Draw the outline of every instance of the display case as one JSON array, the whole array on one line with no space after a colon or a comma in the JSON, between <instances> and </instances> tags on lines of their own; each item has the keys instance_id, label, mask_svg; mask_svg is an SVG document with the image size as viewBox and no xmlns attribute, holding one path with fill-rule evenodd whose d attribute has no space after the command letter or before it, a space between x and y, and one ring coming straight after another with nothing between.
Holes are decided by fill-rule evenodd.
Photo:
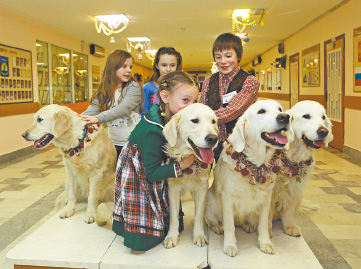
<instances>
[{"instance_id":1,"label":"display case","mask_svg":"<svg viewBox=\"0 0 361 269\"><path fill-rule=\"evenodd\" d=\"M88 56L77 52L73 52L73 59L74 81L74 90L75 102L84 102L89 100L88 74Z\"/></svg>"},{"instance_id":2,"label":"display case","mask_svg":"<svg viewBox=\"0 0 361 269\"><path fill-rule=\"evenodd\" d=\"M72 68L70 64L70 50L66 49L53 45L51 45L51 51L52 59L51 57L52 89L53 104L63 104L72 103L72 93L71 89L72 81L72 75L71 77Z\"/></svg>"},{"instance_id":3,"label":"display case","mask_svg":"<svg viewBox=\"0 0 361 269\"><path fill-rule=\"evenodd\" d=\"M48 50L48 44L44 42L40 41L36 41L37 58L37 68L38 82L39 104L42 105L47 105L50 103L49 100L49 71Z\"/></svg>"},{"instance_id":4,"label":"display case","mask_svg":"<svg viewBox=\"0 0 361 269\"><path fill-rule=\"evenodd\" d=\"M92 93L96 92L99 86L100 82L100 75L101 77L100 71L100 67L98 66L92 65Z\"/></svg>"}]
</instances>

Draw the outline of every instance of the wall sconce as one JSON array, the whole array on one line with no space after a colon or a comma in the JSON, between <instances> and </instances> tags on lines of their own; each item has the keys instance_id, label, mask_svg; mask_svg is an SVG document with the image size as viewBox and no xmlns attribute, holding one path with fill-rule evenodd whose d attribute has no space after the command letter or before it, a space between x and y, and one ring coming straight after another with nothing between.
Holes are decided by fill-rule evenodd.
<instances>
[{"instance_id":1,"label":"wall sconce","mask_svg":"<svg viewBox=\"0 0 361 269\"><path fill-rule=\"evenodd\" d=\"M154 62L157 51L158 50L145 50L145 54L148 58L149 59L152 61L152 65L153 63Z\"/></svg>"},{"instance_id":2,"label":"wall sconce","mask_svg":"<svg viewBox=\"0 0 361 269\"><path fill-rule=\"evenodd\" d=\"M141 52L145 50L149 50L151 47L151 40L147 37L130 37L132 38L127 38L127 48L128 52L131 52L131 49L134 48L137 52ZM136 43L135 46L132 42Z\"/></svg>"},{"instance_id":3,"label":"wall sconce","mask_svg":"<svg viewBox=\"0 0 361 269\"><path fill-rule=\"evenodd\" d=\"M82 78L87 76L87 70L76 70L75 73L79 78Z\"/></svg>"},{"instance_id":4,"label":"wall sconce","mask_svg":"<svg viewBox=\"0 0 361 269\"><path fill-rule=\"evenodd\" d=\"M118 14L114 15L109 15L95 16L94 20L96 29L99 34L102 30L103 31L105 35L109 36L120 33L121 32L126 28L129 22L129 18L123 14ZM111 37L110 40L111 43L114 43L115 41L114 37Z\"/></svg>"}]
</instances>

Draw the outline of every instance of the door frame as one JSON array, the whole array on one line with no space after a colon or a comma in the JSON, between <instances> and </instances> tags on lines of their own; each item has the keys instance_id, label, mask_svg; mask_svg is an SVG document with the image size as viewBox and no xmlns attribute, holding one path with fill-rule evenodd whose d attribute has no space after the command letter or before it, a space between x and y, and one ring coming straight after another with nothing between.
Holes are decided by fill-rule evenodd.
<instances>
[{"instance_id":1,"label":"door frame","mask_svg":"<svg viewBox=\"0 0 361 269\"><path fill-rule=\"evenodd\" d=\"M292 100L291 85L291 64L297 61L298 67L298 83L297 88L298 86L297 94L298 96L297 100L299 100L300 92L300 59L299 52L298 52L290 56L289 57L289 106L291 109L291 102L292 104L291 98Z\"/></svg>"},{"instance_id":2,"label":"door frame","mask_svg":"<svg viewBox=\"0 0 361 269\"><path fill-rule=\"evenodd\" d=\"M329 145L343 152L344 138L344 130L345 108L344 104L345 88L345 33L334 38L328 40L324 42L324 105L327 112L327 51L328 53L327 47L330 43L334 44L333 49L337 48L336 47L336 43L338 40L343 39L343 43L341 47L342 63L342 80L341 109L342 114L341 119L341 123L333 121L331 121L334 127L333 132L334 138L338 138L341 137L341 141L334 139Z\"/></svg>"}]
</instances>

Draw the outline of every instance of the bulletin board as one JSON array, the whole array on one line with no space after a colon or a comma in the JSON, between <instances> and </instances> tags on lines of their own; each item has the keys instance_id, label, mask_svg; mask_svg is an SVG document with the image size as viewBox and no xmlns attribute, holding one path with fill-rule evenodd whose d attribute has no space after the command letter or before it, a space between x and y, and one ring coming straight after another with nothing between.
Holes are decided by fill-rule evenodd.
<instances>
[{"instance_id":1,"label":"bulletin board","mask_svg":"<svg viewBox=\"0 0 361 269\"><path fill-rule=\"evenodd\" d=\"M302 51L301 55L302 87L319 87L320 85L320 64L319 66L320 60L320 44L316 44L318 45L313 46Z\"/></svg>"},{"instance_id":2,"label":"bulletin board","mask_svg":"<svg viewBox=\"0 0 361 269\"><path fill-rule=\"evenodd\" d=\"M32 56L31 51L25 50L4 45L0 44L0 58L1 64L0 77L1 81L0 88L0 104L22 103L29 102L33 102L33 90L32 67Z\"/></svg>"},{"instance_id":3,"label":"bulletin board","mask_svg":"<svg viewBox=\"0 0 361 269\"><path fill-rule=\"evenodd\" d=\"M353 64L354 68L353 91L356 92L361 92L361 27L354 29L353 34L354 32L353 45Z\"/></svg>"}]
</instances>

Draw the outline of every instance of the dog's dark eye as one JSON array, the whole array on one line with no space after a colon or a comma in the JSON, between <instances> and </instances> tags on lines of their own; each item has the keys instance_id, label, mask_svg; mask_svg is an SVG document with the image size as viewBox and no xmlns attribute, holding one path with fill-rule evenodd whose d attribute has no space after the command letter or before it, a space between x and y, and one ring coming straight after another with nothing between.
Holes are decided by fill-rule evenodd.
<instances>
[{"instance_id":1,"label":"dog's dark eye","mask_svg":"<svg viewBox=\"0 0 361 269\"><path fill-rule=\"evenodd\" d=\"M43 119L39 117L38 119L37 117L37 122L39 123L43 121Z\"/></svg>"},{"instance_id":2,"label":"dog's dark eye","mask_svg":"<svg viewBox=\"0 0 361 269\"><path fill-rule=\"evenodd\" d=\"M279 108L279 111L282 112L282 108Z\"/></svg>"},{"instance_id":3,"label":"dog's dark eye","mask_svg":"<svg viewBox=\"0 0 361 269\"><path fill-rule=\"evenodd\" d=\"M303 114L303 118L308 119L312 118L311 117L309 114L305 114L304 116Z\"/></svg>"},{"instance_id":4,"label":"dog's dark eye","mask_svg":"<svg viewBox=\"0 0 361 269\"><path fill-rule=\"evenodd\" d=\"M213 118L212 123L213 124L217 123L216 122Z\"/></svg>"},{"instance_id":5,"label":"dog's dark eye","mask_svg":"<svg viewBox=\"0 0 361 269\"><path fill-rule=\"evenodd\" d=\"M322 117L322 118L324 121L326 117L325 116L324 114Z\"/></svg>"},{"instance_id":6,"label":"dog's dark eye","mask_svg":"<svg viewBox=\"0 0 361 269\"><path fill-rule=\"evenodd\" d=\"M192 119L191 121L196 124L199 122L199 119Z\"/></svg>"},{"instance_id":7,"label":"dog's dark eye","mask_svg":"<svg viewBox=\"0 0 361 269\"><path fill-rule=\"evenodd\" d=\"M264 109L260 109L257 114L264 114L266 111Z\"/></svg>"}]
</instances>

